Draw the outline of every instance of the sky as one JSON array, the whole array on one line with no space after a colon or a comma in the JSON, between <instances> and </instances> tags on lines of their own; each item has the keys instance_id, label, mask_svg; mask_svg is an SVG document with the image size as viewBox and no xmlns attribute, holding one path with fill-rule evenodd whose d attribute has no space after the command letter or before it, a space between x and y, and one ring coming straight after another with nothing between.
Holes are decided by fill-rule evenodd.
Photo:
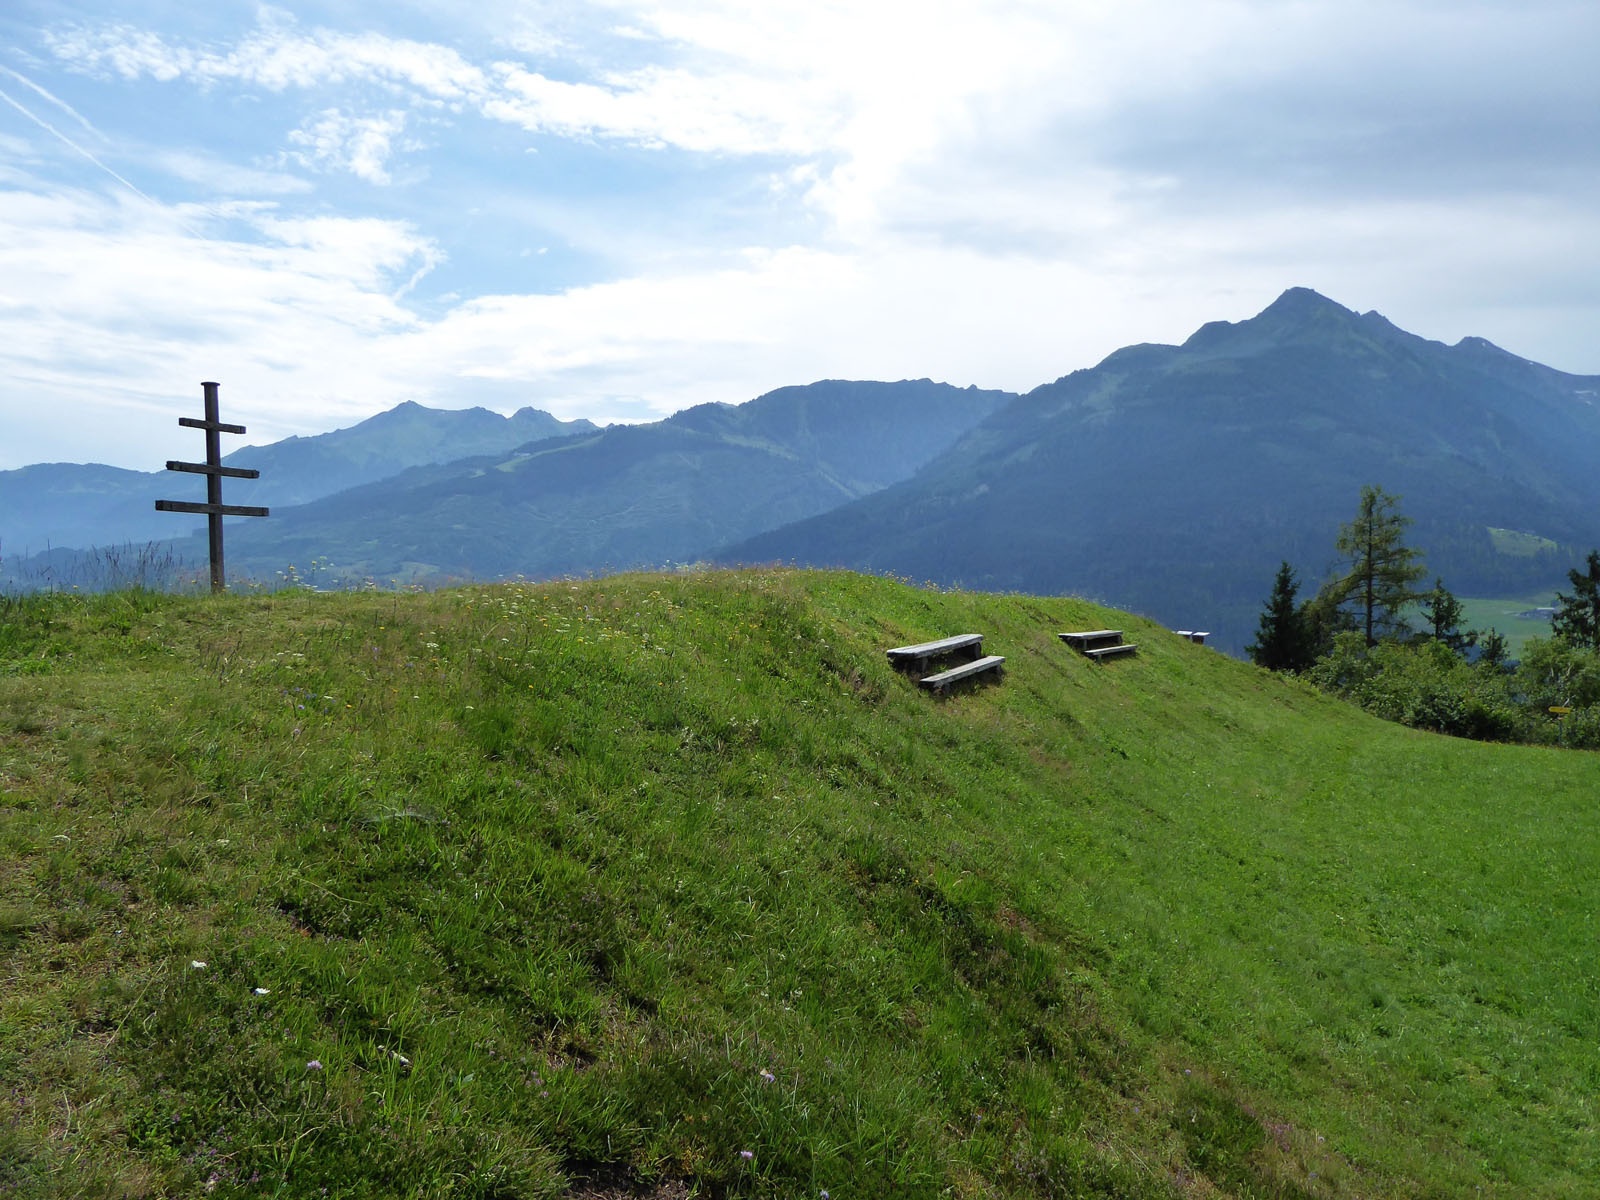
<instances>
[{"instance_id":1,"label":"sky","mask_svg":"<svg viewBox=\"0 0 1600 1200\"><path fill-rule=\"evenodd\" d=\"M1570 373L1600 373L1600 5L1591 0L778 0L283 0L0 0L0 470L46 461L100 462L147 471L202 450L175 418L199 415L202 380L220 382L223 420L249 427L223 449L344 427L408 399L434 407L535 408L601 422L651 420L704 401L739 403L778 387L830 378L935 380L1024 392L1137 342L1180 342L1207 320L1244 320L1296 285L1447 343L1473 335Z\"/></svg>"}]
</instances>

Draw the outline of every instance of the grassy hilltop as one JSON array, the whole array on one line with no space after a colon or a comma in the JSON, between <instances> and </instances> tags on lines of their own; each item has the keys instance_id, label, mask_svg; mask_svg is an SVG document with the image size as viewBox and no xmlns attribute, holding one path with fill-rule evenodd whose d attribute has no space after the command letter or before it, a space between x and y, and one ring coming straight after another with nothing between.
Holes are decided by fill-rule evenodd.
<instances>
[{"instance_id":1,"label":"grassy hilltop","mask_svg":"<svg viewBox=\"0 0 1600 1200\"><path fill-rule=\"evenodd\" d=\"M1595 755L1458 742L1395 727L1139 621L1070 599L945 593L844 573L730 572L404 594L42 597L0 601L0 1194L42 1196L704 1196L1577 1197L1600 1179L1600 957L1593 896L1600 856ZM1004 681L935 701L887 667L884 647L971 629L1007 659ZM1124 627L1138 656L1096 665L1062 646L1058 630Z\"/></svg>"}]
</instances>

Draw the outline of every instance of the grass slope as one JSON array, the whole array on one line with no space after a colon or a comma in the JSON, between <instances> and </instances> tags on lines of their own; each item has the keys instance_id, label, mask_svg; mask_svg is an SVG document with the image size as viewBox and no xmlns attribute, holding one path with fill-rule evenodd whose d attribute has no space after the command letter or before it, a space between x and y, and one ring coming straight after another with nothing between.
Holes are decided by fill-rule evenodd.
<instances>
[{"instance_id":1,"label":"grass slope","mask_svg":"<svg viewBox=\"0 0 1600 1200\"><path fill-rule=\"evenodd\" d=\"M1579 1196L1600 1176L1594 879L1600 875L1593 755L1450 741L1388 725L1146 624L1075 600L944 593L843 573L736 572L395 595L33 597L0 605L0 1192L40 1196L1009 1196L1270 1197ZM1007 658L1004 681L936 702L887 668L883 647L969 629ZM1063 648L1058 630L1125 627L1139 654L1097 665Z\"/></svg>"}]
</instances>

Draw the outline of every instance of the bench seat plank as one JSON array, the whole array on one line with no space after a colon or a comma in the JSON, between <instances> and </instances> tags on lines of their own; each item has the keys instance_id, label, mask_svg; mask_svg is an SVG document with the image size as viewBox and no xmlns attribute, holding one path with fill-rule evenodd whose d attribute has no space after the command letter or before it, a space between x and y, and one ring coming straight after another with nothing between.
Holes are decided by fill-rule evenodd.
<instances>
[{"instance_id":1,"label":"bench seat plank","mask_svg":"<svg viewBox=\"0 0 1600 1200\"><path fill-rule=\"evenodd\" d=\"M971 647L980 649L983 638L982 634L971 633L952 636L934 641L889 649L886 653L890 661L897 664L908 662L918 662Z\"/></svg>"},{"instance_id":2,"label":"bench seat plank","mask_svg":"<svg viewBox=\"0 0 1600 1200\"><path fill-rule=\"evenodd\" d=\"M1137 644L1129 643L1121 643L1119 644L1086 649L1082 652L1087 656L1096 659L1112 657L1137 651Z\"/></svg>"},{"instance_id":3,"label":"bench seat plank","mask_svg":"<svg viewBox=\"0 0 1600 1200\"><path fill-rule=\"evenodd\" d=\"M919 681L921 686L937 692L945 690L952 684L966 678L992 670L997 670L1005 660L1003 656L992 655L964 663L934 675L923 678Z\"/></svg>"}]
</instances>

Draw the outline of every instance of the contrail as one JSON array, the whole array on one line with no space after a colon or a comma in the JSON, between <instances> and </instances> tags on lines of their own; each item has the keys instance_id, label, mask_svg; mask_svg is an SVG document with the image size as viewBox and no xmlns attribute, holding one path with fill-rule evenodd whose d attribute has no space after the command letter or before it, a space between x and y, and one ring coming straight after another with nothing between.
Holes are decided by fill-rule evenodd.
<instances>
[{"instance_id":1,"label":"contrail","mask_svg":"<svg viewBox=\"0 0 1600 1200\"><path fill-rule=\"evenodd\" d=\"M89 132L99 136L99 131L84 117L68 104L44 88L13 69L0 65L0 73L6 74L65 112L76 120Z\"/></svg>"},{"instance_id":2,"label":"contrail","mask_svg":"<svg viewBox=\"0 0 1600 1200\"><path fill-rule=\"evenodd\" d=\"M27 118L58 139L64 144L137 195L153 205L162 207L160 203L123 176L105 164L92 153L76 143L47 121L38 116L2 89L0 89L0 97Z\"/></svg>"}]
</instances>

